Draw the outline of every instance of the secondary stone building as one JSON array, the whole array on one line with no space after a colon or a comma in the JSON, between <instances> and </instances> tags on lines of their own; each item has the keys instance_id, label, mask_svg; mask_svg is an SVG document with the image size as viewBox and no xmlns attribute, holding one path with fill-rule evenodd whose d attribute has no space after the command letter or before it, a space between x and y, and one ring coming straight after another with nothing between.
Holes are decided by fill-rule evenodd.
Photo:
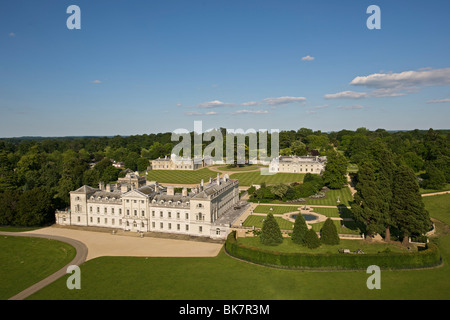
<instances>
[{"instance_id":1,"label":"secondary stone building","mask_svg":"<svg viewBox=\"0 0 450 320\"><path fill-rule=\"evenodd\" d=\"M322 173L325 168L326 162L326 157L312 156L279 156L271 161L269 167L269 171L272 172L300 173L309 173L318 174Z\"/></svg>"},{"instance_id":2,"label":"secondary stone building","mask_svg":"<svg viewBox=\"0 0 450 320\"><path fill-rule=\"evenodd\" d=\"M164 187L155 182L151 184L142 183L142 178L129 174L115 185L105 185L101 182L98 188L84 186L70 193L70 210L56 212L56 223L62 225L91 226L120 229L133 232L161 232L206 237L217 239L225 239L229 231L230 221L225 218L232 215L239 201L238 180L229 179L227 175L223 178L212 179L206 184L202 182L196 187L190 190L183 188L181 192L176 192L174 187Z\"/></svg>"},{"instance_id":3,"label":"secondary stone building","mask_svg":"<svg viewBox=\"0 0 450 320\"><path fill-rule=\"evenodd\" d=\"M183 158L169 157L165 156L167 157L157 159L150 161L150 165L146 170L193 170L200 169L206 166L204 159L197 159Z\"/></svg>"}]
</instances>

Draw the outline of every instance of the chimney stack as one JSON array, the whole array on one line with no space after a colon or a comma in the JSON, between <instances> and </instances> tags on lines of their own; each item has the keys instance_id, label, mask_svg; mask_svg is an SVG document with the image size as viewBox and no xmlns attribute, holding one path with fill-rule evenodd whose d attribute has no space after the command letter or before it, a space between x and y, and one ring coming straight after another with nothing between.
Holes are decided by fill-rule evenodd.
<instances>
[{"instance_id":1,"label":"chimney stack","mask_svg":"<svg viewBox=\"0 0 450 320\"><path fill-rule=\"evenodd\" d=\"M220 185L220 175L221 174L217 173L217 185Z\"/></svg>"},{"instance_id":2,"label":"chimney stack","mask_svg":"<svg viewBox=\"0 0 450 320\"><path fill-rule=\"evenodd\" d=\"M187 189L185 186L182 190L182 196L185 197L187 196Z\"/></svg>"},{"instance_id":3,"label":"chimney stack","mask_svg":"<svg viewBox=\"0 0 450 320\"><path fill-rule=\"evenodd\" d=\"M154 189L155 187L155 192L158 193L159 193L160 189L159 190L159 185L157 181L155 181L155 185Z\"/></svg>"},{"instance_id":4,"label":"chimney stack","mask_svg":"<svg viewBox=\"0 0 450 320\"><path fill-rule=\"evenodd\" d=\"M174 187L172 186L168 186L167 189L167 195L173 196L174 194Z\"/></svg>"}]
</instances>

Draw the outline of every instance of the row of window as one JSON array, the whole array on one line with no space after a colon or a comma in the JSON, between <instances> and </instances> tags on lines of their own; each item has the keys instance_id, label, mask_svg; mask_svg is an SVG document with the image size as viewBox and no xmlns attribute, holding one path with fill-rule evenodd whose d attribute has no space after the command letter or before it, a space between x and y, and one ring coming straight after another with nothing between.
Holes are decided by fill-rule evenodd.
<instances>
[{"instance_id":1,"label":"row of window","mask_svg":"<svg viewBox=\"0 0 450 320\"><path fill-rule=\"evenodd\" d=\"M170 230L176 230L172 228L172 223L167 223L167 229ZM177 223L179 224L176 224L176 228L177 231L181 231L181 224ZM159 226L160 229L164 229L164 223L160 221ZM203 230L202 226L198 226L198 232L202 234ZM104 225L108 225L108 218L104 218ZM111 225L114 226L115 224L115 220L113 217L111 220ZM97 224L101 224L101 219L99 216L97 219ZM189 225L185 224L185 231L189 231ZM136 228L138 224L135 220L133 223L133 227ZM156 227L156 223L152 221L152 228L155 229ZM78 215L77 220L80 224L82 218ZM220 235L220 229L216 229L216 235ZM145 228L145 224L146 223L142 222L140 224L142 228ZM126 221L126 227L130 227L130 225L129 221ZM90 222L92 225L93 221L93 217L90 217ZM122 219L119 219L119 224L121 227L122 223ZM67 220L64 217L63 221Z\"/></svg>"},{"instance_id":2,"label":"row of window","mask_svg":"<svg viewBox=\"0 0 450 320\"><path fill-rule=\"evenodd\" d=\"M108 208L105 207L103 211L104 214L108 214ZM134 216L138 216L138 210L133 210L133 212ZM129 216L130 216L130 209L126 209L126 215ZM99 214L100 214L100 207L97 207L96 209L96 213ZM144 217L145 215L145 210L141 210L141 216ZM115 214L115 208L110 208L111 210L111 214ZM89 209L89 213L93 213L93 209L92 205ZM119 208L119 215L122 215L122 210L123 209Z\"/></svg>"},{"instance_id":3,"label":"row of window","mask_svg":"<svg viewBox=\"0 0 450 320\"><path fill-rule=\"evenodd\" d=\"M159 217L161 218L165 218L164 216L164 212L162 211L159 212ZM181 212L176 212L176 219L180 219L181 214L179 213ZM172 218L172 212L168 212L167 214L167 218ZM152 210L152 216L153 218L156 217L156 213L155 210ZM189 218L189 213L186 212L185 215L185 219L188 220Z\"/></svg>"},{"instance_id":4,"label":"row of window","mask_svg":"<svg viewBox=\"0 0 450 320\"><path fill-rule=\"evenodd\" d=\"M181 214L180 212L176 212L176 219L180 219L181 218ZM160 210L159 215L160 218L164 218L164 212ZM133 210L133 214L134 216L138 216L138 210L134 209L136 210ZM104 214L108 214L108 208L104 207L103 212ZM111 214L115 214L115 208L110 208L110 212ZM172 218L172 212L168 212L167 214L167 218ZM100 207L96 207L96 213L100 215ZM126 209L126 215L130 217L130 209ZM141 210L141 216L145 218L145 210ZM189 220L189 213L185 212L185 219ZM77 204L75 212L79 212L82 210L80 209ZM94 209L91 205L89 208L89 212L92 213ZM156 217L156 215L155 210L152 210L152 217ZM118 214L122 216L122 210L121 208L117 209L119 210ZM198 218L197 218L197 220L203 220Z\"/></svg>"},{"instance_id":5,"label":"row of window","mask_svg":"<svg viewBox=\"0 0 450 320\"><path fill-rule=\"evenodd\" d=\"M167 223L167 228L168 230L172 230L172 223ZM159 229L164 229L164 224L165 223L161 222L159 224ZM179 231L181 230L181 226L180 224L176 224L176 230ZM155 229L156 227L156 223L154 222L152 222L152 228ZM189 231L189 225L185 225L185 231ZM201 226L200 229L202 228Z\"/></svg>"},{"instance_id":6,"label":"row of window","mask_svg":"<svg viewBox=\"0 0 450 320\"><path fill-rule=\"evenodd\" d=\"M179 169L183 169L184 166L184 169L192 169L192 165L183 165L185 166L181 165L176 165L176 168ZM156 168L161 169L169 168L169 165L156 165L154 166L155 170Z\"/></svg>"},{"instance_id":7,"label":"row of window","mask_svg":"<svg viewBox=\"0 0 450 320\"><path fill-rule=\"evenodd\" d=\"M144 200L140 200L140 201L143 205L145 202ZM129 203L130 201L130 199L126 199L126 202ZM137 203L137 200L133 200L133 203Z\"/></svg>"},{"instance_id":8,"label":"row of window","mask_svg":"<svg viewBox=\"0 0 450 320\"><path fill-rule=\"evenodd\" d=\"M310 172L314 172L315 171L313 167L311 170L310 168ZM299 170L299 172L302 172L303 171L301 167ZM309 169L305 168L305 172L308 172L308 170ZM272 168L272 170L275 170L275 168ZM317 170L319 170L318 167ZM282 169L284 169L283 167Z\"/></svg>"}]
</instances>

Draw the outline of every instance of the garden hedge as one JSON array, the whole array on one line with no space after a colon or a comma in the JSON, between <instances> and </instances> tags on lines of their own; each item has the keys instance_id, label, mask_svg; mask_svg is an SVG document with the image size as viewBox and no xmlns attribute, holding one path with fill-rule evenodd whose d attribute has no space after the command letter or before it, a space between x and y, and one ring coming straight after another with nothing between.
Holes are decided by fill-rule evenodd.
<instances>
[{"instance_id":1,"label":"garden hedge","mask_svg":"<svg viewBox=\"0 0 450 320\"><path fill-rule=\"evenodd\" d=\"M237 243L235 231L232 231L228 236L225 247L226 251L232 256L251 262L259 264L284 268L303 269L342 269L346 270L365 269L371 265L376 265L383 269L404 269L430 267L436 266L441 263L441 256L438 247L431 242L427 245L427 249L412 253L389 253L367 254L318 254L296 253L282 253L244 245Z\"/></svg>"}]
</instances>

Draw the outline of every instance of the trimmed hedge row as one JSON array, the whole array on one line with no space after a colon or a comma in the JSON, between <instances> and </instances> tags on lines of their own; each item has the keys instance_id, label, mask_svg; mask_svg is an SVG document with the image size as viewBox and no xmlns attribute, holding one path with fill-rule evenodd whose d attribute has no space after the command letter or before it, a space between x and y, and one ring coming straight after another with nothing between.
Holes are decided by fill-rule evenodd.
<instances>
[{"instance_id":1,"label":"trimmed hedge row","mask_svg":"<svg viewBox=\"0 0 450 320\"><path fill-rule=\"evenodd\" d=\"M237 243L235 231L232 231L228 236L225 247L227 252L233 256L248 261L259 264L286 268L315 269L366 269L371 265L376 265L383 269L400 269L417 268L437 266L441 263L441 256L438 248L434 243L429 243L427 249L413 253L389 253L367 254L318 254L296 253L281 253L243 245Z\"/></svg>"}]
</instances>

